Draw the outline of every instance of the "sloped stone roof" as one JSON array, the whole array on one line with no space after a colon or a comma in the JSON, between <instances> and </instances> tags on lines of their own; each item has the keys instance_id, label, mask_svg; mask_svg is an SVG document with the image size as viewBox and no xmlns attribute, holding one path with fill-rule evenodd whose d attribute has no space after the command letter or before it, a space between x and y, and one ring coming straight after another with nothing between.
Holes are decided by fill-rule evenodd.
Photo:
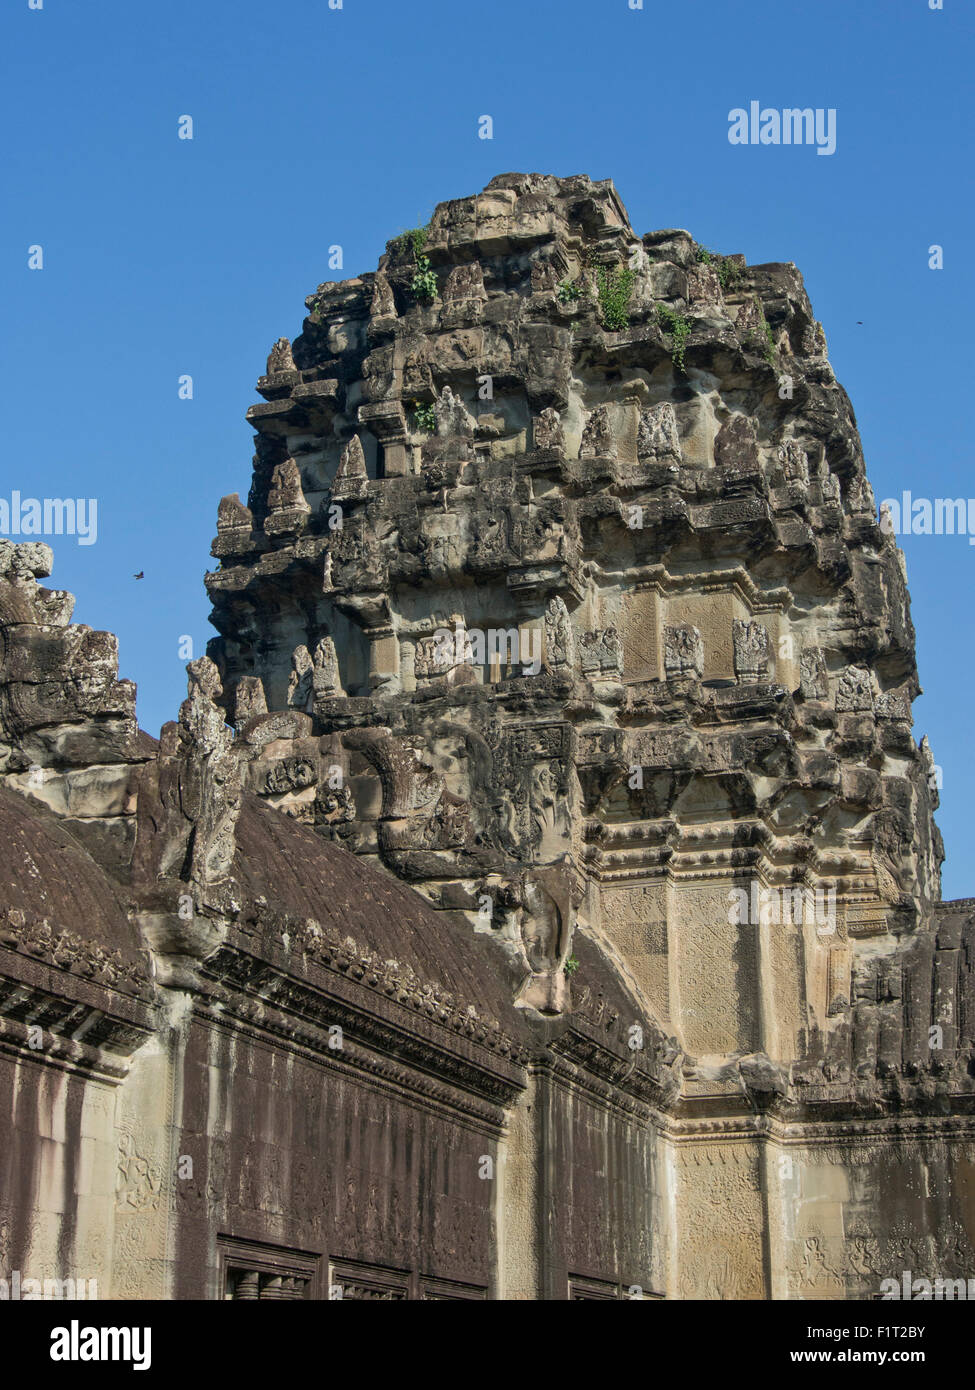
<instances>
[{"instance_id":1,"label":"sloped stone roof","mask_svg":"<svg viewBox=\"0 0 975 1390\"><path fill-rule=\"evenodd\" d=\"M149 962L136 929L127 916L119 888L47 808L0 787L0 913L9 934L36 936L37 954L50 954L41 948L46 941L57 956L58 939L76 955L89 947L104 954L118 951L126 976L150 978ZM38 937L38 924L47 924Z\"/></svg>"},{"instance_id":2,"label":"sloped stone roof","mask_svg":"<svg viewBox=\"0 0 975 1390\"><path fill-rule=\"evenodd\" d=\"M250 796L245 796L236 829L237 853L233 872L240 885L244 919L255 916L266 924L267 914L254 912L264 898L273 915L284 914L300 921L312 919L326 931L331 928L385 960L394 960L426 982L450 991L460 1001L509 1025L517 1021L521 1013L512 1006L512 985L505 986L505 959L495 944L472 931L466 919L433 908L424 897L386 872ZM265 945L271 953L275 944L269 940Z\"/></svg>"}]
</instances>

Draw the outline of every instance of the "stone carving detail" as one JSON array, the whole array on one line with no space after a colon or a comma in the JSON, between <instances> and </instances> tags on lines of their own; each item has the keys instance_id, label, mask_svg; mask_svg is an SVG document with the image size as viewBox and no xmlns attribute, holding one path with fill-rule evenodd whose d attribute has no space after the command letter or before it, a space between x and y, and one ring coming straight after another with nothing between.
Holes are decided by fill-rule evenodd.
<instances>
[{"instance_id":1,"label":"stone carving detail","mask_svg":"<svg viewBox=\"0 0 975 1390\"><path fill-rule=\"evenodd\" d=\"M437 636L423 637L417 641L414 658L414 674L419 679L431 679L446 675L460 666L474 666L475 653L470 637L461 629L456 629L449 641Z\"/></svg>"},{"instance_id":2,"label":"stone carving detail","mask_svg":"<svg viewBox=\"0 0 975 1390\"><path fill-rule=\"evenodd\" d=\"M758 453L754 429L751 420L743 414L735 413L721 425L715 440L715 466L736 473L748 474L758 470Z\"/></svg>"},{"instance_id":3,"label":"stone carving detail","mask_svg":"<svg viewBox=\"0 0 975 1390\"><path fill-rule=\"evenodd\" d=\"M239 494L235 493L222 498L218 507L217 527L218 535L223 535L229 532L243 532L249 535L253 526L253 515L250 509L240 502Z\"/></svg>"},{"instance_id":4,"label":"stone carving detail","mask_svg":"<svg viewBox=\"0 0 975 1390\"><path fill-rule=\"evenodd\" d=\"M259 677L245 676L238 681L235 694L235 714L234 719L235 727L240 729L248 720L267 713L267 704L263 684Z\"/></svg>"},{"instance_id":5,"label":"stone carving detail","mask_svg":"<svg viewBox=\"0 0 975 1390\"><path fill-rule=\"evenodd\" d=\"M469 300L482 301L487 299L481 264L475 261L454 266L448 274L443 291L443 301L465 301Z\"/></svg>"},{"instance_id":6,"label":"stone carving detail","mask_svg":"<svg viewBox=\"0 0 975 1390\"><path fill-rule=\"evenodd\" d=\"M96 942L84 938L73 932L54 927L45 918L28 918L21 909L0 908L0 945L51 965L125 992L145 995L147 991L145 967L133 961L127 961L119 950L108 950Z\"/></svg>"},{"instance_id":7,"label":"stone carving detail","mask_svg":"<svg viewBox=\"0 0 975 1390\"><path fill-rule=\"evenodd\" d=\"M368 487L368 477L364 453L360 439L356 434L342 450L339 464L331 490L331 496L334 501L342 501L364 496Z\"/></svg>"},{"instance_id":8,"label":"stone carving detail","mask_svg":"<svg viewBox=\"0 0 975 1390\"><path fill-rule=\"evenodd\" d=\"M334 788L327 782L320 786L315 805L315 811L325 825L335 825L355 821L356 814L353 795L350 787L346 783Z\"/></svg>"},{"instance_id":9,"label":"stone carving detail","mask_svg":"<svg viewBox=\"0 0 975 1390\"><path fill-rule=\"evenodd\" d=\"M53 564L53 552L49 546L40 542L15 543L0 537L0 578L18 586L33 590L35 579L50 576Z\"/></svg>"},{"instance_id":10,"label":"stone carving detail","mask_svg":"<svg viewBox=\"0 0 975 1390\"><path fill-rule=\"evenodd\" d=\"M323 926L312 918L293 925L281 945L294 954L306 954L326 968L362 982L366 986L404 1006L437 1021L443 1026L513 1060L527 1061L526 1049L515 1045L494 1017L479 1015L477 1009L458 1000L450 990L421 978L411 967L394 960L382 960L375 952L362 947L350 936L343 937L334 926Z\"/></svg>"},{"instance_id":11,"label":"stone carving detail","mask_svg":"<svg viewBox=\"0 0 975 1390\"><path fill-rule=\"evenodd\" d=\"M610 422L608 407L600 405L589 416L583 432L580 448L580 457L600 457L615 458L617 454L617 446Z\"/></svg>"},{"instance_id":12,"label":"stone carving detail","mask_svg":"<svg viewBox=\"0 0 975 1390\"><path fill-rule=\"evenodd\" d=\"M664 655L665 673L668 678L680 677L702 678L704 670L704 658L703 643L700 631L695 626L688 624L664 626Z\"/></svg>"},{"instance_id":13,"label":"stone carving detail","mask_svg":"<svg viewBox=\"0 0 975 1390\"><path fill-rule=\"evenodd\" d=\"M849 666L840 677L836 693L835 707L838 712L871 712L874 706L874 696L871 672L863 667Z\"/></svg>"},{"instance_id":14,"label":"stone carving detail","mask_svg":"<svg viewBox=\"0 0 975 1390\"><path fill-rule=\"evenodd\" d=\"M387 275L381 270L376 272L373 284L373 294L370 307L371 317L375 319L392 318L397 317L394 296Z\"/></svg>"},{"instance_id":15,"label":"stone carving detail","mask_svg":"<svg viewBox=\"0 0 975 1390\"><path fill-rule=\"evenodd\" d=\"M668 402L641 410L638 431L638 456L641 460L648 459L681 462L682 454L676 417L673 406Z\"/></svg>"},{"instance_id":16,"label":"stone carving detail","mask_svg":"<svg viewBox=\"0 0 975 1390\"><path fill-rule=\"evenodd\" d=\"M450 438L472 439L477 423L459 396L455 396L449 386L444 386L435 404L438 437Z\"/></svg>"},{"instance_id":17,"label":"stone carving detail","mask_svg":"<svg viewBox=\"0 0 975 1390\"><path fill-rule=\"evenodd\" d=\"M306 645L299 645L292 654L292 669L288 687L288 706L304 712L310 712L314 686L314 663Z\"/></svg>"},{"instance_id":18,"label":"stone carving detail","mask_svg":"<svg viewBox=\"0 0 975 1390\"><path fill-rule=\"evenodd\" d=\"M295 366L290 339L282 337L275 341L267 360L266 371L267 376L271 376L285 372L294 372Z\"/></svg>"},{"instance_id":19,"label":"stone carving detail","mask_svg":"<svg viewBox=\"0 0 975 1390\"><path fill-rule=\"evenodd\" d=\"M301 528L306 522L311 510L304 497L298 465L293 458L289 458L274 467L267 499L269 512L264 524L267 534L286 533Z\"/></svg>"},{"instance_id":20,"label":"stone carving detail","mask_svg":"<svg viewBox=\"0 0 975 1390\"><path fill-rule=\"evenodd\" d=\"M560 455L564 453L565 444L560 415L554 408L546 407L533 421L533 441L536 452L541 453L553 452Z\"/></svg>"},{"instance_id":21,"label":"stone carving detail","mask_svg":"<svg viewBox=\"0 0 975 1390\"><path fill-rule=\"evenodd\" d=\"M622 647L618 631L613 625L602 630L594 630L583 634L580 641L580 654L583 676L606 676L617 679L622 676Z\"/></svg>"},{"instance_id":22,"label":"stone carving detail","mask_svg":"<svg viewBox=\"0 0 975 1390\"><path fill-rule=\"evenodd\" d=\"M281 794L301 790L314 784L317 780L315 768L312 762L306 758L290 757L275 762L267 769L261 789L264 794Z\"/></svg>"},{"instance_id":23,"label":"stone carving detail","mask_svg":"<svg viewBox=\"0 0 975 1390\"><path fill-rule=\"evenodd\" d=\"M561 1013L568 1005L569 990L564 965L570 950L575 918L574 886L571 872L566 861L552 867L530 871L506 886L505 905L516 914L525 955L531 974L516 1001L524 1007L532 1007L546 1014Z\"/></svg>"},{"instance_id":24,"label":"stone carving detail","mask_svg":"<svg viewBox=\"0 0 975 1390\"><path fill-rule=\"evenodd\" d=\"M840 483L838 477L829 471L824 465L820 478L823 502L833 504L839 504L841 499Z\"/></svg>"},{"instance_id":25,"label":"stone carving detail","mask_svg":"<svg viewBox=\"0 0 975 1390\"><path fill-rule=\"evenodd\" d=\"M571 669L574 665L574 640L571 622L565 603L559 595L552 595L548 600L545 616L545 649L548 668L553 671Z\"/></svg>"},{"instance_id":26,"label":"stone carving detail","mask_svg":"<svg viewBox=\"0 0 975 1390\"><path fill-rule=\"evenodd\" d=\"M320 639L315 650L313 662L313 675L312 680L315 699L330 698L343 695L337 652L334 640L329 634Z\"/></svg>"},{"instance_id":27,"label":"stone carving detail","mask_svg":"<svg viewBox=\"0 0 975 1390\"><path fill-rule=\"evenodd\" d=\"M856 515L868 515L874 518L877 514L877 506L872 487L865 476L854 475L849 484L847 496L847 506L849 511Z\"/></svg>"},{"instance_id":28,"label":"stone carving detail","mask_svg":"<svg viewBox=\"0 0 975 1390\"><path fill-rule=\"evenodd\" d=\"M759 622L734 620L733 628L735 673L741 683L756 683L768 679L772 664L771 644L767 628Z\"/></svg>"},{"instance_id":29,"label":"stone carving detail","mask_svg":"<svg viewBox=\"0 0 975 1390\"><path fill-rule=\"evenodd\" d=\"M829 699L829 679L823 650L818 647L806 647L800 655L800 692L805 699L822 701Z\"/></svg>"},{"instance_id":30,"label":"stone carving detail","mask_svg":"<svg viewBox=\"0 0 975 1390\"><path fill-rule=\"evenodd\" d=\"M795 481L803 485L808 485L810 478L808 456L796 439L789 439L779 446L778 453L778 458L782 471L783 478L788 482Z\"/></svg>"},{"instance_id":31,"label":"stone carving detail","mask_svg":"<svg viewBox=\"0 0 975 1390\"><path fill-rule=\"evenodd\" d=\"M883 693L877 699L875 708L876 718L885 720L911 721L911 702L907 693L902 690L892 690Z\"/></svg>"},{"instance_id":32,"label":"stone carving detail","mask_svg":"<svg viewBox=\"0 0 975 1390\"><path fill-rule=\"evenodd\" d=\"M133 881L138 884L139 920L157 956L157 972L166 982L197 989L196 963L211 949L239 907L232 869L236 847L235 831L241 804L242 784L239 758L218 700L223 693L219 671L211 659L202 657L187 666L188 695L180 707L178 722L163 726L157 758L145 767L140 778L137 838L133 863ZM193 911L182 912L191 903Z\"/></svg>"},{"instance_id":33,"label":"stone carving detail","mask_svg":"<svg viewBox=\"0 0 975 1390\"><path fill-rule=\"evenodd\" d=\"M188 697L181 706L179 720L181 736L189 743L201 769L200 804L192 838L191 879L204 888L229 878L235 849L234 832L240 806L241 784L239 765L233 747L232 735L215 700L223 693L218 669L207 656L188 664Z\"/></svg>"},{"instance_id":34,"label":"stone carving detail","mask_svg":"<svg viewBox=\"0 0 975 1390\"><path fill-rule=\"evenodd\" d=\"M718 274L712 265L698 264L687 269L688 295L689 302L694 305L717 306L722 303L722 292Z\"/></svg>"},{"instance_id":35,"label":"stone carving detail","mask_svg":"<svg viewBox=\"0 0 975 1390\"><path fill-rule=\"evenodd\" d=\"M155 1165L139 1153L133 1135L129 1133L121 1133L119 1140L117 1168L116 1206L120 1211L154 1209L160 1204L161 1175Z\"/></svg>"}]
</instances>

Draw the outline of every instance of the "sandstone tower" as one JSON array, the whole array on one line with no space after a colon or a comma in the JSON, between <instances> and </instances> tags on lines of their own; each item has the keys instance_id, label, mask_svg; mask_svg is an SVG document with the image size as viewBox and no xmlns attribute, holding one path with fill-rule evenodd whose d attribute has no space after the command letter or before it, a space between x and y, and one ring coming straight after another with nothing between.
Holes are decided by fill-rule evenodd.
<instances>
[{"instance_id":1,"label":"sandstone tower","mask_svg":"<svg viewBox=\"0 0 975 1390\"><path fill-rule=\"evenodd\" d=\"M221 501L208 587L218 636L191 670L189 699L156 748L135 733L128 688L105 658L96 733L40 738L24 713L24 664L37 652L76 689L95 633L69 644L34 580L45 558L7 550L8 590L32 610L5 620L4 780L30 807L41 801L118 887L127 957L152 959L126 1041L132 1074L169 1078L166 1103L120 1075L126 1142L176 1151L194 1105L209 1160L266 1195L273 1156L249 1157L246 1115L228 1118L229 1156L213 1157L215 1094L196 1096L206 1065L233 1083L234 1031L262 1027L273 1060L257 1068L269 1108L282 1107L284 1053L312 1051L330 1076L356 1059L327 1051L328 1010L311 1011L308 971L343 973L413 1013L366 1027L373 1005L341 1003L348 1033L376 1057L407 1057L393 1087L438 1112L429 1161L446 1165L456 1121L481 1133L462 1161L497 1164L489 1185L464 1168L445 1246L417 1234L415 1172L349 1184L341 1238L308 1213L310 1174L274 1189L280 1216L265 1226L215 1179L200 1247L211 1293L241 1271L315 1289L314 1258L362 1297L870 1297L905 1269L966 1277L975 1258L975 902L942 903L932 753L912 736L911 704L919 691L903 557L878 519L853 415L795 267L714 255L681 230L636 235L611 181L507 174L389 243L376 272L317 288L300 336L275 343L248 418L258 434L250 494ZM202 1297L171 1252L184 1196L161 1158L153 1220L162 1290ZM312 1125L307 1140L286 1145L289 1173L317 1161ZM354 1084L342 1074L333 1125L352 1125ZM343 935L361 900L360 935Z\"/></svg>"}]
</instances>

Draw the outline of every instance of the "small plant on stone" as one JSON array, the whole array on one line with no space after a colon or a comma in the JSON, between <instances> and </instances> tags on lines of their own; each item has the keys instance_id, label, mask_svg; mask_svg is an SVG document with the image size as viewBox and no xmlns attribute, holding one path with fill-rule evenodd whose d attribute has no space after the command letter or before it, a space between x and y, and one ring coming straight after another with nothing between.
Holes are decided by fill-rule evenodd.
<instances>
[{"instance_id":1,"label":"small plant on stone","mask_svg":"<svg viewBox=\"0 0 975 1390\"><path fill-rule=\"evenodd\" d=\"M434 404L426 404L419 401L413 401L413 418L414 428L430 434L436 430L437 422L436 410Z\"/></svg>"},{"instance_id":2,"label":"small plant on stone","mask_svg":"<svg viewBox=\"0 0 975 1390\"><path fill-rule=\"evenodd\" d=\"M741 276L739 265L730 257L723 256L703 246L697 246L695 254L697 263L712 266L716 271L722 291L734 288Z\"/></svg>"},{"instance_id":3,"label":"small plant on stone","mask_svg":"<svg viewBox=\"0 0 975 1390\"><path fill-rule=\"evenodd\" d=\"M561 282L558 287L557 296L560 303L565 304L575 303L585 295L585 288L581 281L571 281L567 279Z\"/></svg>"},{"instance_id":4,"label":"small plant on stone","mask_svg":"<svg viewBox=\"0 0 975 1390\"><path fill-rule=\"evenodd\" d=\"M580 964L577 958L573 954L566 959L563 969L566 975L571 976L577 972Z\"/></svg>"},{"instance_id":5,"label":"small plant on stone","mask_svg":"<svg viewBox=\"0 0 975 1390\"><path fill-rule=\"evenodd\" d=\"M674 367L682 373L686 374L685 359L686 344L691 328L691 321L666 305L658 304L658 320L664 332L671 334L673 339L672 360Z\"/></svg>"},{"instance_id":6,"label":"small plant on stone","mask_svg":"<svg viewBox=\"0 0 975 1390\"><path fill-rule=\"evenodd\" d=\"M628 307L636 272L628 267L618 266L610 273L603 267L599 267L596 272L596 280L602 325L608 331L622 331L629 327Z\"/></svg>"},{"instance_id":7,"label":"small plant on stone","mask_svg":"<svg viewBox=\"0 0 975 1390\"><path fill-rule=\"evenodd\" d=\"M721 257L717 267L718 276L722 291L733 289L741 278L741 270L737 263L729 257Z\"/></svg>"},{"instance_id":8,"label":"small plant on stone","mask_svg":"<svg viewBox=\"0 0 975 1390\"><path fill-rule=\"evenodd\" d=\"M416 271L410 286L420 300L431 301L436 298L438 291L438 285L436 275L432 268L428 257L421 255L416 258Z\"/></svg>"},{"instance_id":9,"label":"small plant on stone","mask_svg":"<svg viewBox=\"0 0 975 1390\"><path fill-rule=\"evenodd\" d=\"M417 227L404 232L394 239L393 246L398 253L411 253L415 266L415 271L411 284L411 288L418 298L429 302L436 298L438 291L438 283L429 259L422 251L428 236L427 227Z\"/></svg>"},{"instance_id":10,"label":"small plant on stone","mask_svg":"<svg viewBox=\"0 0 975 1390\"><path fill-rule=\"evenodd\" d=\"M774 367L776 362L776 345L774 333L765 316L763 306L756 295L754 302L759 319L759 326L750 336L758 340L756 346L761 349L764 360L770 365Z\"/></svg>"},{"instance_id":11,"label":"small plant on stone","mask_svg":"<svg viewBox=\"0 0 975 1390\"><path fill-rule=\"evenodd\" d=\"M412 253L414 259L419 260L428 235L426 227L417 227L403 232L395 238L394 243L396 250L402 252L408 250Z\"/></svg>"}]
</instances>

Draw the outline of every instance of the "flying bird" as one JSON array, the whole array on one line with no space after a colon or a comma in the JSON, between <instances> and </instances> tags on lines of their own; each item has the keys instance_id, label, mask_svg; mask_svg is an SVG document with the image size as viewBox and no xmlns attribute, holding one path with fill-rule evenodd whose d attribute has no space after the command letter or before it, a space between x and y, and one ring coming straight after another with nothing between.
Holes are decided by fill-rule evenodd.
<instances>
[{"instance_id":1,"label":"flying bird","mask_svg":"<svg viewBox=\"0 0 975 1390\"><path fill-rule=\"evenodd\" d=\"M136 580L140 580L144 578L144 571L141 571L133 576Z\"/></svg>"}]
</instances>

